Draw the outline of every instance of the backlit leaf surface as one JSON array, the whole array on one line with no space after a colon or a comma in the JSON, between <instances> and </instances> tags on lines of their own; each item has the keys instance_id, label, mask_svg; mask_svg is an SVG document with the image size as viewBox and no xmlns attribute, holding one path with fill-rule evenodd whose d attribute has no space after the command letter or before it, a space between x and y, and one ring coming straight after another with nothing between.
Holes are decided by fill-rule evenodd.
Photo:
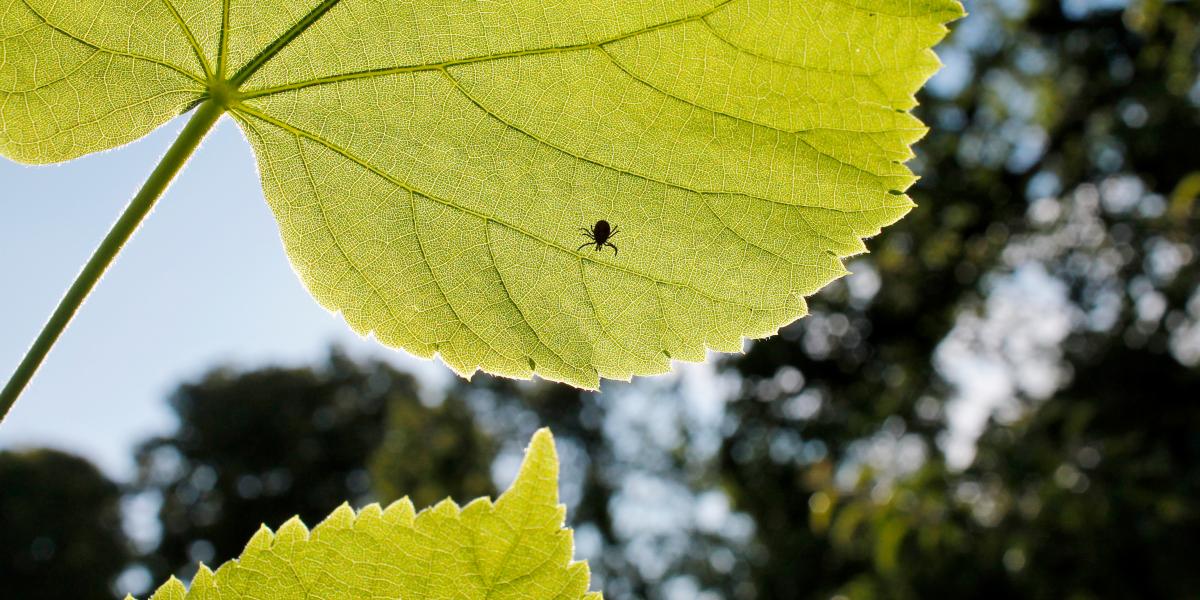
<instances>
[{"instance_id":1,"label":"backlit leaf surface","mask_svg":"<svg viewBox=\"0 0 1200 600\"><path fill-rule=\"evenodd\" d=\"M264 527L249 542L241 557L212 571L202 565L189 590L175 578L160 587L151 600L286 600L309 598L328 600L580 600L600 600L600 594L588 593L589 573L586 563L572 562L573 542L571 531L563 528L564 508L558 504L557 482L558 462L551 434L546 429L535 434L515 483L494 503L483 497L461 509L449 499L417 514L406 497L384 510L374 504L357 513L343 505L310 532L298 519L291 520L274 533Z\"/></svg>"},{"instance_id":2,"label":"backlit leaf surface","mask_svg":"<svg viewBox=\"0 0 1200 600\"><path fill-rule=\"evenodd\" d=\"M865 251L863 240L904 215L913 206L904 192L915 180L903 163L925 128L910 113L914 94L939 65L931 49L962 11L954 0L0 0L0 153L24 162L60 161L132 141L210 96L225 104L255 149L265 193L294 267L318 302L343 314L353 329L423 357L438 353L455 371L543 377L595 388L601 379L664 372L672 359L702 360L706 348L737 352L744 337L764 337L806 313L804 298L845 273L841 258ZM612 241L621 250L582 248L584 229L602 218L621 228Z\"/></svg>"}]
</instances>

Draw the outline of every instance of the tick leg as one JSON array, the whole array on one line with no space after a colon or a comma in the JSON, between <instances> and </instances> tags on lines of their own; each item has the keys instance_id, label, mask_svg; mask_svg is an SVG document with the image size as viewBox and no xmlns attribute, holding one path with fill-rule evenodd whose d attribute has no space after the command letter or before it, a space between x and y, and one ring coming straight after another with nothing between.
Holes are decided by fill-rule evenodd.
<instances>
[{"instance_id":1,"label":"tick leg","mask_svg":"<svg viewBox=\"0 0 1200 600\"><path fill-rule=\"evenodd\" d=\"M593 242L586 242L579 247L578 246L577 251L581 250L590 245L593 245Z\"/></svg>"},{"instance_id":2,"label":"tick leg","mask_svg":"<svg viewBox=\"0 0 1200 600\"><path fill-rule=\"evenodd\" d=\"M619 226L613 228L609 235L609 239L610 238L614 236L620 231Z\"/></svg>"},{"instance_id":3,"label":"tick leg","mask_svg":"<svg viewBox=\"0 0 1200 600\"><path fill-rule=\"evenodd\" d=\"M611 243L606 243L603 245L610 247L614 250L614 256L618 255L619 251L617 247Z\"/></svg>"}]
</instances>

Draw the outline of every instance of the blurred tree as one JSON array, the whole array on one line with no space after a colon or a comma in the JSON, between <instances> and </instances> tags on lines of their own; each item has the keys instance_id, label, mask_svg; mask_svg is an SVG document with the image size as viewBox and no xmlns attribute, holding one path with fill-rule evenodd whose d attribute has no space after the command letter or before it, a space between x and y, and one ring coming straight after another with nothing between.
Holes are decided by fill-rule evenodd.
<instances>
[{"instance_id":1,"label":"blurred tree","mask_svg":"<svg viewBox=\"0 0 1200 600\"><path fill-rule=\"evenodd\" d=\"M1193 568L1200 545L1200 513L1194 500L1200 496L1200 406L1200 373L1148 358L1147 354L1134 351L1117 371L1087 378L1010 424L992 422L979 441L974 463L965 470L946 469L944 461L930 461L916 473L880 490L880 481L866 472L849 490L828 481L814 495L813 530L828 531L836 553L869 561L840 589L850 597L915 598L946 596L1112 598L1187 598L1200 588L1200 573Z\"/></svg>"},{"instance_id":2,"label":"blurred tree","mask_svg":"<svg viewBox=\"0 0 1200 600\"><path fill-rule=\"evenodd\" d=\"M490 465L497 451L492 439L477 427L473 414L459 396L451 394L440 400L440 404L429 406L412 400L410 396L395 396L388 404L384 436L381 445L375 449L370 464L372 496L385 504L407 495L418 509L433 505L449 496L462 504L479 496L495 496L496 491L491 479Z\"/></svg>"},{"instance_id":3,"label":"blurred tree","mask_svg":"<svg viewBox=\"0 0 1200 600\"><path fill-rule=\"evenodd\" d=\"M473 427L471 417L453 397L433 407L421 404L413 378L379 362L357 364L334 350L326 364L314 369L263 369L242 374L220 369L178 389L169 400L181 423L174 434L145 442L138 451L140 492L161 496L162 538L145 560L157 579L176 572L188 577L198 561L216 565L236 556L261 523L275 528L297 514L311 527L344 501L360 506L377 498L387 501L409 491L418 506L448 496L472 498L492 491L488 475L491 455L489 442Z\"/></svg>"},{"instance_id":4,"label":"blurred tree","mask_svg":"<svg viewBox=\"0 0 1200 600\"><path fill-rule=\"evenodd\" d=\"M63 598L98 600L115 598L114 581L127 564L131 554L120 523L120 488L84 459L54 450L33 450L0 453L0 596L24 600L58 600Z\"/></svg>"},{"instance_id":5,"label":"blurred tree","mask_svg":"<svg viewBox=\"0 0 1200 600\"><path fill-rule=\"evenodd\" d=\"M992 427L980 441L979 453L970 470L950 480L955 489L976 484L986 504L996 506L976 519L988 525L1015 584L1026 597L1186 598L1200 590L1200 572L1195 567L1200 548L1200 411L1200 373L1148 352L1133 350L1104 365L1105 373L1078 371L1071 386L1010 427Z\"/></svg>"}]
</instances>

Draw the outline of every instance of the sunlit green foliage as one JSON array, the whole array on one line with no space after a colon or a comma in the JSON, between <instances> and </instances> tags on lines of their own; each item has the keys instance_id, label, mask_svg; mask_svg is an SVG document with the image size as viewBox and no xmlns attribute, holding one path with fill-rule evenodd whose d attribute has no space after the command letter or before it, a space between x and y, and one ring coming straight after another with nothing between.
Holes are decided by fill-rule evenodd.
<instances>
[{"instance_id":1,"label":"sunlit green foliage","mask_svg":"<svg viewBox=\"0 0 1200 600\"><path fill-rule=\"evenodd\" d=\"M702 360L706 349L740 351L744 337L765 337L806 313L805 297L846 273L841 258L866 251L862 241L910 211L910 147L926 130L911 114L915 93L939 65L930 48L963 11L957 0L814 0L733 0L522 2L277 0L164 0L160 2L5 0L0 7L0 153L24 162L55 162L130 142L200 102L215 102L237 120L256 152L265 193L296 271L322 305L341 312L354 329L421 356L439 355L455 371L547 378L595 388L601 379L665 372L671 359ZM581 247L582 229L603 218L616 225L619 255Z\"/></svg>"},{"instance_id":2,"label":"sunlit green foliage","mask_svg":"<svg viewBox=\"0 0 1200 600\"><path fill-rule=\"evenodd\" d=\"M153 600L272 598L318 597L330 600L386 600L422 598L600 600L600 594L587 592L590 577L586 563L572 562L573 540L571 532L562 528L566 509L558 504L558 460L550 432L544 429L535 435L515 482L495 503L486 498L477 499L461 509L449 499L417 514L407 497L384 509L372 504L357 513L345 504L310 532L298 519L289 520L275 533L263 527L251 540L241 556L213 571L202 565L188 589L174 577L155 592Z\"/></svg>"}]
</instances>

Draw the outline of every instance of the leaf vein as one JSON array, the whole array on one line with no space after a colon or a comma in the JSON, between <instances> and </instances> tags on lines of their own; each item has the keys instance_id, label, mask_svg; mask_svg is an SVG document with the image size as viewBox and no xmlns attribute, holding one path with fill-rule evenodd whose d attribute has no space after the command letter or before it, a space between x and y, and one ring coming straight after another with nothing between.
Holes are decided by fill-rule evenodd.
<instances>
[{"instance_id":1,"label":"leaf vein","mask_svg":"<svg viewBox=\"0 0 1200 600\"><path fill-rule=\"evenodd\" d=\"M240 105L233 109L295 134L301 135L343 156L396 185L439 203L482 219L486 219L534 239L549 247L556 249L568 255L582 256L572 249L539 236L516 225L493 217L416 189L409 184L389 174L330 141L247 106ZM642 278L689 291L714 302L758 310L765 309L741 301L713 296L689 283L660 279L652 275L627 267L616 264L602 263L593 258L583 257L583 259ZM766 310L783 309L783 305L775 307L765 307Z\"/></svg>"},{"instance_id":2,"label":"leaf vein","mask_svg":"<svg viewBox=\"0 0 1200 600\"><path fill-rule=\"evenodd\" d=\"M553 348L548 345L542 337L538 329L529 319L519 304L508 286L504 275L496 261L490 236L489 224L494 220L485 219L485 239L491 265L499 280L507 298L516 310L527 328L532 332L538 343L556 357L564 364L585 372L589 369L573 364Z\"/></svg>"},{"instance_id":3,"label":"leaf vein","mask_svg":"<svg viewBox=\"0 0 1200 600\"><path fill-rule=\"evenodd\" d=\"M83 45L108 54L144 61L175 71L202 84L206 83L204 79L185 69L171 63L143 55L107 48L88 41L74 34L51 22L43 14L33 7L28 0L20 0L30 12L48 27L57 32Z\"/></svg>"},{"instance_id":4,"label":"leaf vein","mask_svg":"<svg viewBox=\"0 0 1200 600\"><path fill-rule=\"evenodd\" d=\"M271 87L247 90L243 94L243 98L249 99L326 84L343 81L414 72L444 70L451 67L517 57L569 52L596 48L655 31L703 19L729 4L735 0L725 0L707 10L697 14L623 33L602 40L562 46L554 46L470 57L442 62L381 68L327 76Z\"/></svg>"},{"instance_id":5,"label":"leaf vein","mask_svg":"<svg viewBox=\"0 0 1200 600\"><path fill-rule=\"evenodd\" d=\"M407 328L406 324L398 317L387 298L375 283L350 255L342 243L340 237L331 224L327 212L324 198L319 190L305 155L301 136L295 135L297 150L300 161L304 167L307 180L318 205L324 227L328 232L342 257L355 273L369 285L373 293L382 303L394 322ZM414 333L409 329L410 334Z\"/></svg>"},{"instance_id":6,"label":"leaf vein","mask_svg":"<svg viewBox=\"0 0 1200 600\"><path fill-rule=\"evenodd\" d=\"M162 0L189 43L204 72L206 77L212 77L212 71L210 66L191 29L186 23L171 0Z\"/></svg>"},{"instance_id":7,"label":"leaf vein","mask_svg":"<svg viewBox=\"0 0 1200 600\"><path fill-rule=\"evenodd\" d=\"M702 190L686 186L603 163L596 160L575 154L557 145L551 143L519 127L488 109L479 101L462 87L454 76L446 71L442 71L468 100L491 117L511 129L534 140L539 143L575 159L626 175L665 186L696 194L709 195L722 195L739 196L789 207L798 207L807 209L837 212L855 212L837 208L786 202L776 199L741 191ZM875 177L879 176L866 172ZM808 143L804 144L812 148Z\"/></svg>"},{"instance_id":8,"label":"leaf vein","mask_svg":"<svg viewBox=\"0 0 1200 600\"><path fill-rule=\"evenodd\" d=\"M585 292L586 297L596 321L600 328L602 333L631 358L636 358L636 354L623 344L618 337L609 332L608 328L605 323L599 312L597 304L588 284L585 269L585 263L580 257L579 263L580 280Z\"/></svg>"},{"instance_id":9,"label":"leaf vein","mask_svg":"<svg viewBox=\"0 0 1200 600\"><path fill-rule=\"evenodd\" d=\"M395 180L385 177L389 181L408 191L410 202L410 212L413 218L413 225L414 233L422 259L430 273L430 277L447 307L462 326L473 336L482 342L493 352L498 356L509 358L506 354L502 352L493 345L491 340L483 336L474 329L468 320L464 319L455 306L445 288L434 270L434 265L430 260L421 235L421 228L417 226L416 217L417 212L416 201L417 191L409 186L397 184ZM380 174L378 170L370 169L347 153L340 152L322 141L315 138L310 138L319 143L374 172ZM420 195L436 201L432 196L421 193Z\"/></svg>"},{"instance_id":10,"label":"leaf vein","mask_svg":"<svg viewBox=\"0 0 1200 600\"><path fill-rule=\"evenodd\" d=\"M607 51L601 48L600 50L612 64L636 82L649 88L675 101L682 103L695 109L721 116L778 133L792 137L818 155L826 157L852 169L878 179L883 179L885 176L836 157L820 150L803 138L802 133L819 131L838 130L818 127L790 130L744 118L712 108L704 106L671 92L665 90L637 75L620 63ZM871 133L851 130L840 130L856 134Z\"/></svg>"},{"instance_id":11,"label":"leaf vein","mask_svg":"<svg viewBox=\"0 0 1200 600\"><path fill-rule=\"evenodd\" d=\"M222 0L222 20L218 43L218 54L217 77L224 80L227 66L228 40L230 29L230 8L231 0Z\"/></svg>"}]
</instances>

